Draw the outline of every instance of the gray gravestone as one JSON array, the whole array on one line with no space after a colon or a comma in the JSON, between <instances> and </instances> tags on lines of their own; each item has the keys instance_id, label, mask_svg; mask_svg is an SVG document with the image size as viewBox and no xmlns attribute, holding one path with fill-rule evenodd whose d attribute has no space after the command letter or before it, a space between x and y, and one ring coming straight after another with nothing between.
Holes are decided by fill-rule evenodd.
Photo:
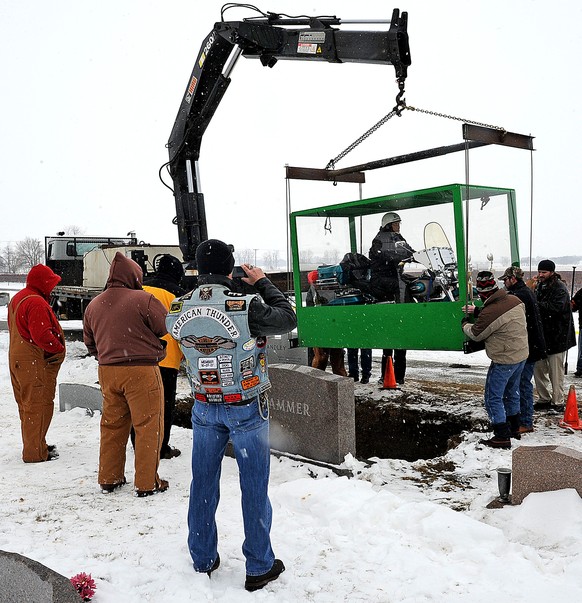
<instances>
[{"instance_id":1,"label":"gray gravestone","mask_svg":"<svg viewBox=\"0 0 582 603\"><path fill-rule=\"evenodd\" d=\"M0 551L0 602L5 603L78 603L82 600L70 580L39 563L28 558L15 553Z\"/></svg>"},{"instance_id":2,"label":"gray gravestone","mask_svg":"<svg viewBox=\"0 0 582 603\"><path fill-rule=\"evenodd\" d=\"M527 495L533 492L543 492L571 488L575 489L582 498L582 453L566 447L558 446L521 446L514 450L512 455L513 475L512 504L520 504Z\"/></svg>"},{"instance_id":3,"label":"gray gravestone","mask_svg":"<svg viewBox=\"0 0 582 603\"><path fill-rule=\"evenodd\" d=\"M269 376L273 387L269 392L271 448L280 451L334 464L341 464L348 453L356 454L354 383L352 379L339 376L306 366L281 364L269 366Z\"/></svg>"},{"instance_id":4,"label":"gray gravestone","mask_svg":"<svg viewBox=\"0 0 582 603\"><path fill-rule=\"evenodd\" d=\"M75 407L85 408L93 411L97 410L102 411L103 399L100 388L86 385L69 383L59 383L59 409L61 412L70 410Z\"/></svg>"}]
</instances>

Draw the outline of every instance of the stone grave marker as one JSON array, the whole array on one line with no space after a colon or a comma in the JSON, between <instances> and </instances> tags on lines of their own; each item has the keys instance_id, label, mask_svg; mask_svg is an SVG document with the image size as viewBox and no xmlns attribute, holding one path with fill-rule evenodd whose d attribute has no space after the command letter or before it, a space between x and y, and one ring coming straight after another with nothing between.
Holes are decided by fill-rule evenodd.
<instances>
[{"instance_id":1,"label":"stone grave marker","mask_svg":"<svg viewBox=\"0 0 582 603\"><path fill-rule=\"evenodd\" d=\"M346 454L356 454L354 384L352 379L339 376L303 365L278 364L268 366L272 387L269 393L271 449L337 465L342 463Z\"/></svg>"},{"instance_id":2,"label":"stone grave marker","mask_svg":"<svg viewBox=\"0 0 582 603\"><path fill-rule=\"evenodd\" d=\"M512 456L513 487L511 500L513 504L520 504L527 495L534 492L543 492L571 488L575 489L582 498L582 452L565 447L548 445L550 446L520 446L513 451Z\"/></svg>"}]
</instances>

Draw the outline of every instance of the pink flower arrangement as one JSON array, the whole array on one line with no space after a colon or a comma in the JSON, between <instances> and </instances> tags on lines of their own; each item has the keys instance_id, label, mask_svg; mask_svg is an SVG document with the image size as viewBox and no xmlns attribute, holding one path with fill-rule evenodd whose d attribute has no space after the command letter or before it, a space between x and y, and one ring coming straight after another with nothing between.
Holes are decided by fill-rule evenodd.
<instances>
[{"instance_id":1,"label":"pink flower arrangement","mask_svg":"<svg viewBox=\"0 0 582 603\"><path fill-rule=\"evenodd\" d=\"M90 601L95 593L96 585L90 574L82 572L70 578L71 582L76 589L83 601L87 602Z\"/></svg>"}]
</instances>

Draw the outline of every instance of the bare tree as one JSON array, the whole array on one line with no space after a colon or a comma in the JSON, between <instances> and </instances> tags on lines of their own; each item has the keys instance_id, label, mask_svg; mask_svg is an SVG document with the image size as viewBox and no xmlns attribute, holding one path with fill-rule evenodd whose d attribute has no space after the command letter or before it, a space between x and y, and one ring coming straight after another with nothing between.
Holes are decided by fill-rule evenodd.
<instances>
[{"instance_id":1,"label":"bare tree","mask_svg":"<svg viewBox=\"0 0 582 603\"><path fill-rule=\"evenodd\" d=\"M236 252L240 264L244 263L249 264L254 264L256 259L256 250L248 248Z\"/></svg>"},{"instance_id":2,"label":"bare tree","mask_svg":"<svg viewBox=\"0 0 582 603\"><path fill-rule=\"evenodd\" d=\"M69 235L70 236L75 236L84 235L85 233L85 229L77 225L67 225L69 226L65 226L65 234Z\"/></svg>"},{"instance_id":3,"label":"bare tree","mask_svg":"<svg viewBox=\"0 0 582 603\"><path fill-rule=\"evenodd\" d=\"M323 256L323 262L326 264L333 265L339 263L340 255L337 249L325 249Z\"/></svg>"},{"instance_id":4,"label":"bare tree","mask_svg":"<svg viewBox=\"0 0 582 603\"><path fill-rule=\"evenodd\" d=\"M278 268L279 260L279 250L268 250L263 255L263 260L265 264L265 268L272 270L276 270Z\"/></svg>"},{"instance_id":5,"label":"bare tree","mask_svg":"<svg viewBox=\"0 0 582 603\"><path fill-rule=\"evenodd\" d=\"M2 268L2 271L13 274L17 272L19 267L19 263L17 254L11 243L7 243L0 251L0 264Z\"/></svg>"},{"instance_id":6,"label":"bare tree","mask_svg":"<svg viewBox=\"0 0 582 603\"><path fill-rule=\"evenodd\" d=\"M23 240L16 243L16 254L19 266L26 269L27 271L35 265L41 263L43 259L44 253L43 247L40 240L27 237Z\"/></svg>"},{"instance_id":7,"label":"bare tree","mask_svg":"<svg viewBox=\"0 0 582 603\"><path fill-rule=\"evenodd\" d=\"M300 251L300 263L303 269L313 266L315 263L314 257L312 249L305 249Z\"/></svg>"}]
</instances>

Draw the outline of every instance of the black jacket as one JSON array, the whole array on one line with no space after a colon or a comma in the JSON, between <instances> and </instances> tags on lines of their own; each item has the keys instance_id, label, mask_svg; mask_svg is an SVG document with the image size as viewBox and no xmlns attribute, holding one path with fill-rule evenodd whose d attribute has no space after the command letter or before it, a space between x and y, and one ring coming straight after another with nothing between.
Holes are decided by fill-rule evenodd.
<instances>
[{"instance_id":1,"label":"black jacket","mask_svg":"<svg viewBox=\"0 0 582 603\"><path fill-rule=\"evenodd\" d=\"M144 279L144 285L158 288L163 289L175 295L175 297L180 297L186 293L186 290L176 283L175 279L161 273L154 277Z\"/></svg>"},{"instance_id":2,"label":"black jacket","mask_svg":"<svg viewBox=\"0 0 582 603\"><path fill-rule=\"evenodd\" d=\"M539 308L536 299L535 295L523 280L518 280L516 284L508 288L509 292L519 298L525 305L529 352L528 361L536 361L546 357L546 347L543 326Z\"/></svg>"},{"instance_id":3,"label":"black jacket","mask_svg":"<svg viewBox=\"0 0 582 603\"><path fill-rule=\"evenodd\" d=\"M536 287L536 296L542 320L546 345L546 350L548 355L564 352L576 345L576 340L569 294L566 286L557 275L554 274Z\"/></svg>"},{"instance_id":4,"label":"black jacket","mask_svg":"<svg viewBox=\"0 0 582 603\"><path fill-rule=\"evenodd\" d=\"M578 311L579 324L582 332L582 289L579 289L574 295L572 299L572 311Z\"/></svg>"},{"instance_id":5,"label":"black jacket","mask_svg":"<svg viewBox=\"0 0 582 603\"><path fill-rule=\"evenodd\" d=\"M273 285L269 279L265 277L258 280L253 286L262 298L263 302L256 298L249 304L249 326L251 334L255 337L288 333L296 327L296 316L291 305L282 292ZM227 288L234 291L238 290L236 284L226 276L214 274L210 275L198 275L198 285L211 284L223 284Z\"/></svg>"}]
</instances>

